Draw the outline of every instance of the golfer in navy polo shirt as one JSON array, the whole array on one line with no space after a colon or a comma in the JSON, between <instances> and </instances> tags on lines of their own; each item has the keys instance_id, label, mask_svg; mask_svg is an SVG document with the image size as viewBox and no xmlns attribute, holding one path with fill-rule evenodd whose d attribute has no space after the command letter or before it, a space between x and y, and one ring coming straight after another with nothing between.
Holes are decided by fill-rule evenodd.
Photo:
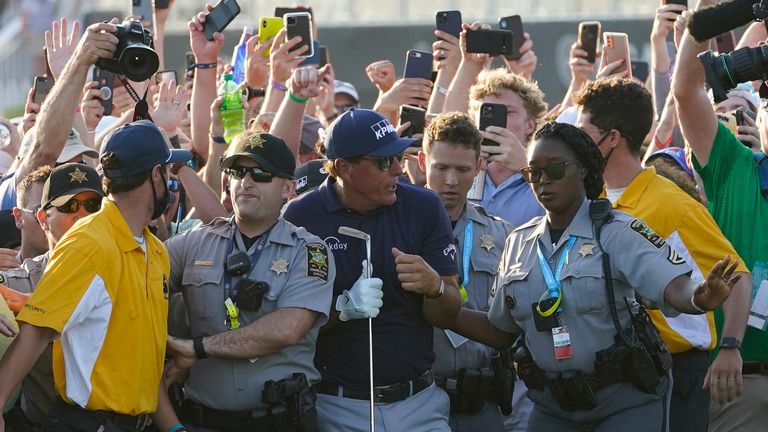
<instances>
[{"instance_id":1,"label":"golfer in navy polo shirt","mask_svg":"<svg viewBox=\"0 0 768 432\"><path fill-rule=\"evenodd\" d=\"M320 431L369 431L369 371L367 318L373 317L373 345L375 424L377 431L448 431L449 400L446 394L435 386L431 368L434 358L432 347L433 326L445 328L456 319L461 302L457 287L456 251L449 218L433 191L397 182L402 173L401 160L404 151L415 140L399 138L392 123L374 111L353 108L342 115L330 126L326 136L328 179L317 189L303 195L289 204L284 218L323 238L333 252L337 270L334 288L335 312L318 337L315 362L322 375L317 402ZM366 245L364 240L338 234L339 226L347 226L371 235L371 278L365 278Z\"/></svg>"}]
</instances>

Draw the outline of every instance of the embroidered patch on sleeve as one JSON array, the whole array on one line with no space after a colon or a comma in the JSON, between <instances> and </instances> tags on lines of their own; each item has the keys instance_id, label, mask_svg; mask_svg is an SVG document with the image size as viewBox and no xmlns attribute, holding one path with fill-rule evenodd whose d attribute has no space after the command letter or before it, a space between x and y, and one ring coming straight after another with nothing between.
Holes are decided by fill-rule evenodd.
<instances>
[{"instance_id":1,"label":"embroidered patch on sleeve","mask_svg":"<svg viewBox=\"0 0 768 432\"><path fill-rule=\"evenodd\" d=\"M325 244L315 242L306 244L307 254L307 271L306 275L309 277L313 277L324 281L328 281L328 253Z\"/></svg>"}]
</instances>

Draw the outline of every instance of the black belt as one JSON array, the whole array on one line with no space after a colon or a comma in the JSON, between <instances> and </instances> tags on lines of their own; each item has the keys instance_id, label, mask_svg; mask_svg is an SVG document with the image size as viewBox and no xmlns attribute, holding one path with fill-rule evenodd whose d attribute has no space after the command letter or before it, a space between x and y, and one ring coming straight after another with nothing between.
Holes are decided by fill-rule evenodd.
<instances>
[{"instance_id":1,"label":"black belt","mask_svg":"<svg viewBox=\"0 0 768 432\"><path fill-rule=\"evenodd\" d=\"M196 426L216 428L225 431L243 429L255 431L267 431L271 429L274 419L270 417L266 411L227 411L214 409L188 399L184 401L182 412L182 420Z\"/></svg>"},{"instance_id":2,"label":"black belt","mask_svg":"<svg viewBox=\"0 0 768 432\"><path fill-rule=\"evenodd\" d=\"M435 381L431 369L419 377L413 380L386 386L380 386L374 387L374 403L380 403L385 404L399 402L428 388ZM368 390L361 390L344 388L338 384L327 381L321 381L316 387L318 393L331 395L360 400L370 400L370 393Z\"/></svg>"},{"instance_id":3,"label":"black belt","mask_svg":"<svg viewBox=\"0 0 768 432\"><path fill-rule=\"evenodd\" d=\"M57 402L58 404L67 408L80 411L85 414L93 416L97 416L113 423L129 429L133 429L140 432L144 430L149 425L149 414L133 415L124 414L101 410L87 410L77 405L75 405L65 401L59 397Z\"/></svg>"},{"instance_id":4,"label":"black belt","mask_svg":"<svg viewBox=\"0 0 768 432\"><path fill-rule=\"evenodd\" d=\"M742 369L742 374L753 374L768 375L768 360L763 360L759 361L754 361L744 362Z\"/></svg>"}]
</instances>

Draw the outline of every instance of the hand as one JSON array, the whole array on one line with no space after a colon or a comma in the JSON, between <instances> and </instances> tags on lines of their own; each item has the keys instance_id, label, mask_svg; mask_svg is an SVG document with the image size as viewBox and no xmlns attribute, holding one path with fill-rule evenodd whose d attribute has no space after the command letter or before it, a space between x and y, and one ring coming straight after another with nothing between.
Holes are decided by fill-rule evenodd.
<instances>
[{"instance_id":1,"label":"hand","mask_svg":"<svg viewBox=\"0 0 768 432\"><path fill-rule=\"evenodd\" d=\"M586 58L589 54L582 48L580 43L577 41L571 45L569 65L571 72L573 82L578 83L585 83L594 72L595 70L595 64L589 62Z\"/></svg>"},{"instance_id":2,"label":"hand","mask_svg":"<svg viewBox=\"0 0 768 432\"><path fill-rule=\"evenodd\" d=\"M437 294L441 281L440 275L420 256L416 255L406 254L393 246L392 253L395 258L396 269L401 286L403 290L429 296Z\"/></svg>"},{"instance_id":3,"label":"hand","mask_svg":"<svg viewBox=\"0 0 768 432\"><path fill-rule=\"evenodd\" d=\"M688 8L684 5L674 4L666 4L658 7L656 11L651 34L651 40L666 40L667 37L670 31L674 30L674 24L680 14Z\"/></svg>"},{"instance_id":4,"label":"hand","mask_svg":"<svg viewBox=\"0 0 768 432\"><path fill-rule=\"evenodd\" d=\"M604 46L601 55L600 67L595 79L599 79L625 78L629 76L630 69L628 64L623 71L617 71L621 68L624 68L625 59L620 59L607 64L606 63L605 47Z\"/></svg>"},{"instance_id":5,"label":"hand","mask_svg":"<svg viewBox=\"0 0 768 432\"><path fill-rule=\"evenodd\" d=\"M426 105L426 101L430 99L432 88L432 82L421 78L405 78L396 81L394 86L388 91L380 96L375 109L384 111L388 110L393 111L397 111L401 105L410 105L419 106Z\"/></svg>"},{"instance_id":6,"label":"hand","mask_svg":"<svg viewBox=\"0 0 768 432\"><path fill-rule=\"evenodd\" d=\"M740 274L733 275L738 264L738 260L731 263L731 256L726 256L724 260L718 261L712 268L705 281L698 285L693 294L693 302L700 308L706 311L710 311L715 309L721 305L728 297L731 291L740 278Z\"/></svg>"},{"instance_id":7,"label":"hand","mask_svg":"<svg viewBox=\"0 0 768 432\"><path fill-rule=\"evenodd\" d=\"M490 57L488 54L470 53L466 51L466 34L468 30L475 31L481 29L487 30L492 28L487 24L482 24L478 22L475 22L470 25L465 23L462 24L462 31L459 38L459 44L462 56L462 62L469 63L479 67L483 67L490 62Z\"/></svg>"},{"instance_id":8,"label":"hand","mask_svg":"<svg viewBox=\"0 0 768 432\"><path fill-rule=\"evenodd\" d=\"M72 56L73 60L81 65L88 66L94 64L101 58L112 59L117 46L118 38L113 34L116 30L115 24L118 22L114 18L112 23L98 23L88 26L84 34L81 38Z\"/></svg>"},{"instance_id":9,"label":"hand","mask_svg":"<svg viewBox=\"0 0 768 432\"><path fill-rule=\"evenodd\" d=\"M90 131L94 131L103 116L104 110L102 103L104 96L98 88L99 83L96 81L90 81L85 84L83 88L83 97L80 104L81 114L85 122L86 128Z\"/></svg>"},{"instance_id":10,"label":"hand","mask_svg":"<svg viewBox=\"0 0 768 432\"><path fill-rule=\"evenodd\" d=\"M319 81L319 92L315 99L316 106L319 112L316 117L323 119L333 118L334 114L336 114L335 101L335 73L331 64L326 64L327 71Z\"/></svg>"},{"instance_id":11,"label":"hand","mask_svg":"<svg viewBox=\"0 0 768 432\"><path fill-rule=\"evenodd\" d=\"M12 249L0 248L0 271L4 271L16 268L20 266L21 262L18 258L18 252Z\"/></svg>"},{"instance_id":12,"label":"hand","mask_svg":"<svg viewBox=\"0 0 768 432\"><path fill-rule=\"evenodd\" d=\"M269 82L269 72L268 57L264 57L264 53L273 44L273 39L267 39L264 44L259 44L259 39L257 35L249 39L246 44L246 58L245 81L250 88L265 88Z\"/></svg>"},{"instance_id":13,"label":"hand","mask_svg":"<svg viewBox=\"0 0 768 432\"><path fill-rule=\"evenodd\" d=\"M275 82L284 83L290 78L292 72L304 59L304 57L298 57L309 49L306 45L294 51L289 51L294 47L301 43L301 36L296 36L285 42L286 32L285 27L276 35L270 51L270 75Z\"/></svg>"},{"instance_id":14,"label":"hand","mask_svg":"<svg viewBox=\"0 0 768 432\"><path fill-rule=\"evenodd\" d=\"M457 69L461 61L462 55L459 38L440 30L435 30L434 34L437 36L438 40L432 44L433 53L433 57L438 61L437 65L437 69L447 69L453 71Z\"/></svg>"},{"instance_id":15,"label":"hand","mask_svg":"<svg viewBox=\"0 0 768 432\"><path fill-rule=\"evenodd\" d=\"M716 401L721 405L731 402L742 394L743 389L742 368L743 361L739 349L721 349L708 370L703 384L702 389L709 389L712 401Z\"/></svg>"},{"instance_id":16,"label":"hand","mask_svg":"<svg viewBox=\"0 0 768 432\"><path fill-rule=\"evenodd\" d=\"M388 60L379 60L368 65L365 70L368 78L377 88L381 93L385 93L391 89L395 83L396 79L396 76L394 64Z\"/></svg>"},{"instance_id":17,"label":"hand","mask_svg":"<svg viewBox=\"0 0 768 432\"><path fill-rule=\"evenodd\" d=\"M224 94L216 97L211 105L210 109L211 123L210 130L211 134L216 135L223 136L224 132L224 127L220 112L221 106L225 97Z\"/></svg>"},{"instance_id":18,"label":"hand","mask_svg":"<svg viewBox=\"0 0 768 432\"><path fill-rule=\"evenodd\" d=\"M179 366L175 358L171 358L166 364L164 369L163 380L165 385L168 386L173 383L181 384L185 384L189 372L189 368L183 368Z\"/></svg>"},{"instance_id":19,"label":"hand","mask_svg":"<svg viewBox=\"0 0 768 432\"><path fill-rule=\"evenodd\" d=\"M686 9L679 15L674 23L674 39L676 50L679 51L682 38L687 27L688 21L692 13Z\"/></svg>"},{"instance_id":20,"label":"hand","mask_svg":"<svg viewBox=\"0 0 768 432\"><path fill-rule=\"evenodd\" d=\"M184 88L176 84L175 80L160 83L156 102L153 107L150 107L150 115L157 126L162 128L170 137L176 135L176 131L183 115L186 110L187 96Z\"/></svg>"},{"instance_id":21,"label":"hand","mask_svg":"<svg viewBox=\"0 0 768 432\"><path fill-rule=\"evenodd\" d=\"M135 102L128 92L124 86L114 87L113 92L112 104L113 106L111 115L117 117L126 112L133 109L135 105Z\"/></svg>"},{"instance_id":22,"label":"hand","mask_svg":"<svg viewBox=\"0 0 768 432\"><path fill-rule=\"evenodd\" d=\"M218 32L213 33L213 40L209 42L204 33L204 25L208 15L213 8L212 4L205 4L205 11L197 13L187 24L189 32L191 49L194 54L196 63L216 63L224 42L224 35Z\"/></svg>"},{"instance_id":23,"label":"hand","mask_svg":"<svg viewBox=\"0 0 768 432\"><path fill-rule=\"evenodd\" d=\"M524 33L524 42L519 50L522 55L518 60L508 60L506 57L502 56L502 58L507 65L509 70L530 80L537 66L538 60L533 49L533 42L528 33Z\"/></svg>"},{"instance_id":24,"label":"hand","mask_svg":"<svg viewBox=\"0 0 768 432\"><path fill-rule=\"evenodd\" d=\"M505 128L494 126L488 126L485 131L479 131L484 138L492 140L500 144L497 146L481 146L481 157L488 162L499 162L512 171L518 171L527 165L526 151L523 145L513 133Z\"/></svg>"},{"instance_id":25,"label":"hand","mask_svg":"<svg viewBox=\"0 0 768 432\"><path fill-rule=\"evenodd\" d=\"M746 125L737 126L737 133L736 138L744 144L754 151L759 151L761 147L760 134L759 130L755 122L747 112L743 112L743 116Z\"/></svg>"},{"instance_id":26,"label":"hand","mask_svg":"<svg viewBox=\"0 0 768 432\"><path fill-rule=\"evenodd\" d=\"M68 25L66 17L62 17L59 22L53 21L51 31L45 31L44 37L47 59L53 77L58 80L66 64L73 54L78 43L80 30L80 24L78 20L74 20L71 34L67 38L67 31Z\"/></svg>"},{"instance_id":27,"label":"hand","mask_svg":"<svg viewBox=\"0 0 768 432\"><path fill-rule=\"evenodd\" d=\"M291 78L288 84L290 90L293 95L303 99L313 98L319 95L320 89L320 82L328 72L330 66L327 65L322 68L318 69L313 66L307 66L298 68L294 70Z\"/></svg>"},{"instance_id":28,"label":"hand","mask_svg":"<svg viewBox=\"0 0 768 432\"><path fill-rule=\"evenodd\" d=\"M372 269L365 259L362 264L363 270L360 277L350 290L345 290L341 295L337 297L335 309L340 312L340 320L345 321L369 318L374 318L378 315L383 304L383 282L380 278L363 277L372 274ZM366 265L368 268L366 273Z\"/></svg>"},{"instance_id":29,"label":"hand","mask_svg":"<svg viewBox=\"0 0 768 432\"><path fill-rule=\"evenodd\" d=\"M194 349L193 343L191 339L184 339L178 338L168 335L167 338L166 354L174 358L175 367L181 370L185 370L190 368L194 364L197 359Z\"/></svg>"},{"instance_id":30,"label":"hand","mask_svg":"<svg viewBox=\"0 0 768 432\"><path fill-rule=\"evenodd\" d=\"M18 333L18 329L17 325L5 316L0 314L0 335L8 337L15 337Z\"/></svg>"},{"instance_id":31,"label":"hand","mask_svg":"<svg viewBox=\"0 0 768 432\"><path fill-rule=\"evenodd\" d=\"M22 134L26 134L36 123L36 118L37 114L39 114L41 106L38 104L33 102L34 96L34 87L29 90L24 110L25 113L22 120L21 125L21 130Z\"/></svg>"}]
</instances>

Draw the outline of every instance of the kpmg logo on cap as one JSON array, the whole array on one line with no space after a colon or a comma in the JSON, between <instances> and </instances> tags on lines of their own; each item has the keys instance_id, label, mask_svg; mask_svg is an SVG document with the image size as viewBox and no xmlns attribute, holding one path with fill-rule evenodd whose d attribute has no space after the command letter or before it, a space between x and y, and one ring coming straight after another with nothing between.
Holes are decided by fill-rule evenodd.
<instances>
[{"instance_id":1,"label":"kpmg logo on cap","mask_svg":"<svg viewBox=\"0 0 768 432\"><path fill-rule=\"evenodd\" d=\"M372 131L374 132L377 140L379 140L384 137L388 133L396 133L396 130L392 124L388 120L384 119L371 126Z\"/></svg>"}]
</instances>

